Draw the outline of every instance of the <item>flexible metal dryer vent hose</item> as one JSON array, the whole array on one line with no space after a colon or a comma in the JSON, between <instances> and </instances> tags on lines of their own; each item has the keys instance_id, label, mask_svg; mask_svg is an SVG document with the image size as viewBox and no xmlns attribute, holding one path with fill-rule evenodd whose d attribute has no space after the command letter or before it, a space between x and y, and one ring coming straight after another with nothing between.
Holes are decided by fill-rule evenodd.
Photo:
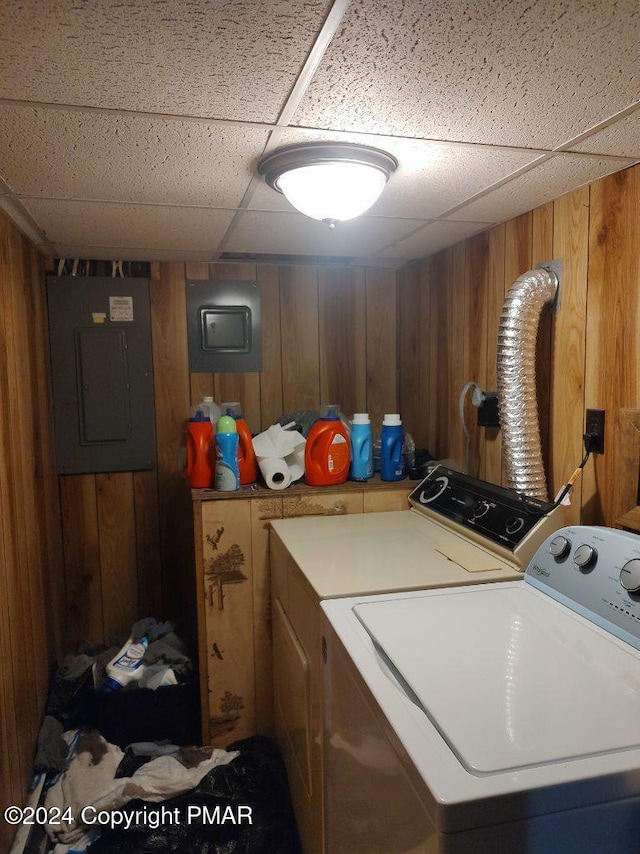
<instances>
[{"instance_id":1,"label":"flexible metal dryer vent hose","mask_svg":"<svg viewBox=\"0 0 640 854\"><path fill-rule=\"evenodd\" d=\"M499 420L502 432L503 454L508 485L524 494L544 500L548 498L542 455L536 391L536 342L540 317L544 306L555 301L560 281L553 269L539 268L521 275L510 288L503 305L498 334L497 376Z\"/></svg>"}]
</instances>

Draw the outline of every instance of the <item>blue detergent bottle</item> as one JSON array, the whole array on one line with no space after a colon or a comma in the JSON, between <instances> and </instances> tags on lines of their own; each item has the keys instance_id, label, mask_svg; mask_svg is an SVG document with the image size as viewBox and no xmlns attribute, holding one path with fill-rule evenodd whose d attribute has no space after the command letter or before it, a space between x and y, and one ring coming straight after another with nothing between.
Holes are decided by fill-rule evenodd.
<instances>
[{"instance_id":1,"label":"blue detergent bottle","mask_svg":"<svg viewBox=\"0 0 640 854\"><path fill-rule=\"evenodd\" d=\"M239 474L238 448L239 438L235 419L229 415L220 417L217 423L215 439L216 447L215 489L222 491L237 491L240 485Z\"/></svg>"},{"instance_id":2,"label":"blue detergent bottle","mask_svg":"<svg viewBox=\"0 0 640 854\"><path fill-rule=\"evenodd\" d=\"M354 413L351 431L351 457L350 476L353 481L368 481L374 474L373 458L372 433L369 415L365 413Z\"/></svg>"},{"instance_id":3,"label":"blue detergent bottle","mask_svg":"<svg viewBox=\"0 0 640 854\"><path fill-rule=\"evenodd\" d=\"M402 423L399 414L384 414L381 436L381 481L397 481L405 478L405 468L403 450L404 437Z\"/></svg>"}]
</instances>

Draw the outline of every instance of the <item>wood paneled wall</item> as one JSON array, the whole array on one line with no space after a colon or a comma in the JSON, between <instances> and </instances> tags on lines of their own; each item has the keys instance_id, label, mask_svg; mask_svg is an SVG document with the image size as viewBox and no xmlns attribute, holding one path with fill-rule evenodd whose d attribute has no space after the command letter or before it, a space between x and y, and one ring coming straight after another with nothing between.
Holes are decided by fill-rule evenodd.
<instances>
[{"instance_id":1,"label":"wood paneled wall","mask_svg":"<svg viewBox=\"0 0 640 854\"><path fill-rule=\"evenodd\" d=\"M0 814L8 804L21 804L25 796L48 686L49 666L63 647L64 596L58 494L53 458L46 310L44 298L44 271L38 254L7 219L0 213L0 672ZM8 852L14 829L0 819L0 850Z\"/></svg>"},{"instance_id":2,"label":"wood paneled wall","mask_svg":"<svg viewBox=\"0 0 640 854\"><path fill-rule=\"evenodd\" d=\"M165 263L152 265L151 301L157 448L156 471L60 477L67 599L64 645L68 651L83 643L100 643L124 634L135 620L147 614L181 619L187 639L194 640L194 583L191 500L183 475L185 464L185 428L190 406L209 393L219 402L239 399L252 433L262 431L284 414L330 402L339 403L346 414L367 410L378 423L386 411L397 411L396 302L396 272L310 265ZM263 368L261 372L190 374L187 354L185 278L257 280L260 284L263 331Z\"/></svg>"},{"instance_id":3,"label":"wood paneled wall","mask_svg":"<svg viewBox=\"0 0 640 854\"><path fill-rule=\"evenodd\" d=\"M543 440L551 493L555 493L581 458L585 407L604 408L607 414L606 454L592 461L576 488L568 520L613 524L637 497L637 466L628 467L628 410L640 409L638 354L640 306L640 167L634 167L570 194L403 270L397 278L394 272L327 266L260 264L153 264L151 291L158 464L155 471L56 477L53 470L46 314L42 270L34 250L4 218L0 219L0 647L3 663L0 685L0 799L5 803L22 799L44 703L49 662L59 653L73 651L81 642L98 643L123 634L137 618L151 614L182 618L187 637L193 627L193 564L190 496L184 480L185 426L190 404L210 392L217 401L240 400L252 431L264 429L279 415L336 401L347 414L367 410L377 424L385 411L399 411L418 444L436 455L465 461L465 438L458 417L458 398L465 381L474 380L487 390L496 389L496 347L499 316L506 291L515 278L541 261L559 257L564 262L559 311L544 316L538 348L538 380ZM185 277L258 280L262 288L263 372L189 375L185 314ZM502 481L500 431L475 427L475 413L467 408L476 472L488 481Z\"/></svg>"},{"instance_id":4,"label":"wood paneled wall","mask_svg":"<svg viewBox=\"0 0 640 854\"><path fill-rule=\"evenodd\" d=\"M564 266L558 312L544 312L539 335L537 361L541 431L551 497L556 493L582 459L585 408L606 409L606 454L592 458L573 491L573 502L566 515L569 522L615 525L637 494L637 467L629 468L623 409L640 407L639 331L640 325L640 165L594 183L400 271L398 288L400 407L406 427L415 435L417 443L439 457L450 457L465 465L465 438L458 414L458 400L465 381L473 380L486 390L496 390L497 329L505 293L518 276L545 260L562 259ZM499 430L476 427L476 412L467 404L466 419L471 435L475 471L490 482L503 482Z\"/></svg>"}]
</instances>

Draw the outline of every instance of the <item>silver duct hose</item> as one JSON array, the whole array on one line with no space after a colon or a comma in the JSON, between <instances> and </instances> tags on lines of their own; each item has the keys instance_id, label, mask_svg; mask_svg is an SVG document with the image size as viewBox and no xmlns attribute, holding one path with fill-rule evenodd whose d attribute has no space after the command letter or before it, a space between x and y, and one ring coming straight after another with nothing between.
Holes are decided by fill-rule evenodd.
<instances>
[{"instance_id":1,"label":"silver duct hose","mask_svg":"<svg viewBox=\"0 0 640 854\"><path fill-rule=\"evenodd\" d=\"M498 336L497 381L499 418L501 428L506 476L509 486L524 494L544 500L548 498L542 455L536 392L536 342L540 316L544 306L555 301L560 280L553 270L539 267L520 276L511 287L505 299L501 315Z\"/></svg>"}]
</instances>

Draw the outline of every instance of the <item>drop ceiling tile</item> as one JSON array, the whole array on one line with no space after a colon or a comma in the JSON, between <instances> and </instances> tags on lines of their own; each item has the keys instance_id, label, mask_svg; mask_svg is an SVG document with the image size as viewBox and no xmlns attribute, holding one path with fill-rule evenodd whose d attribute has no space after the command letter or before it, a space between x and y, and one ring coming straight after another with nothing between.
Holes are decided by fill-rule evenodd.
<instances>
[{"instance_id":1,"label":"drop ceiling tile","mask_svg":"<svg viewBox=\"0 0 640 854\"><path fill-rule=\"evenodd\" d=\"M435 218L483 189L500 180L536 159L540 154L529 151L483 146L443 144L427 141L365 135L302 130L286 130L278 147L297 143L333 140L367 145L382 149L395 157L399 164L378 201L370 211L371 215L427 219ZM284 197L262 182L253 194L249 207L253 210L293 210Z\"/></svg>"},{"instance_id":2,"label":"drop ceiling tile","mask_svg":"<svg viewBox=\"0 0 640 854\"><path fill-rule=\"evenodd\" d=\"M578 155L558 154L477 200L461 207L446 218L456 220L482 220L502 222L551 201L568 192L628 166L632 161L613 158L586 157Z\"/></svg>"},{"instance_id":3,"label":"drop ceiling tile","mask_svg":"<svg viewBox=\"0 0 640 854\"><path fill-rule=\"evenodd\" d=\"M170 204L233 207L238 205L253 175L254 164L261 154L268 137L268 130L199 120L165 119L153 116L0 104L0 168L6 181L19 196L95 199Z\"/></svg>"},{"instance_id":4,"label":"drop ceiling tile","mask_svg":"<svg viewBox=\"0 0 640 854\"><path fill-rule=\"evenodd\" d=\"M420 221L404 219L392 219L380 217L362 217L341 223L335 229L331 229L323 223L295 213L248 211L243 214L223 247L225 252L244 252L278 254L341 256L356 256L373 253L390 243L396 241L420 226Z\"/></svg>"},{"instance_id":5,"label":"drop ceiling tile","mask_svg":"<svg viewBox=\"0 0 640 854\"><path fill-rule=\"evenodd\" d=\"M432 0L427 4L422 0L353 0L293 120L297 125L427 138L546 148L558 146L637 101L637 74L640 10L637 0L580 3L570 0Z\"/></svg>"},{"instance_id":6,"label":"drop ceiling tile","mask_svg":"<svg viewBox=\"0 0 640 854\"><path fill-rule=\"evenodd\" d=\"M571 151L611 155L640 159L640 109L630 115L614 123L577 144L571 147Z\"/></svg>"},{"instance_id":7,"label":"drop ceiling tile","mask_svg":"<svg viewBox=\"0 0 640 854\"><path fill-rule=\"evenodd\" d=\"M410 260L425 258L438 251L476 234L489 228L490 224L486 222L468 222L438 221L426 225L421 229L408 237L388 247L378 254L382 257L387 257L397 259L404 259L403 264Z\"/></svg>"},{"instance_id":8,"label":"drop ceiling tile","mask_svg":"<svg viewBox=\"0 0 640 854\"><path fill-rule=\"evenodd\" d=\"M235 0L123 0L119 2L42 3L8 0L0 5L0 97L45 102L98 106L142 111L273 122L279 114L330 8L331 0L254 0L248 3Z\"/></svg>"},{"instance_id":9,"label":"drop ceiling tile","mask_svg":"<svg viewBox=\"0 0 640 854\"><path fill-rule=\"evenodd\" d=\"M201 251L207 247L216 247L228 227L235 212L215 209L161 206L40 199L23 199L23 203L39 226L45 231L52 243L110 247L141 248L172 251L176 250Z\"/></svg>"}]
</instances>

